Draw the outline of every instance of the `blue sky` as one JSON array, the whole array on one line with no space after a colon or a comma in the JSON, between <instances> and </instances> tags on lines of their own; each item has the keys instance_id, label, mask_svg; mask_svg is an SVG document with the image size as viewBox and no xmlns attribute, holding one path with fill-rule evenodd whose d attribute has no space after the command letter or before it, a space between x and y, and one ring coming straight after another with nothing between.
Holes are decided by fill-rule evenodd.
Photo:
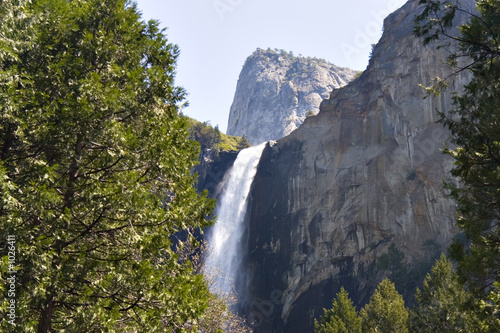
<instances>
[{"instance_id":1,"label":"blue sky","mask_svg":"<svg viewBox=\"0 0 500 333\"><path fill-rule=\"evenodd\" d=\"M226 132L228 116L239 74L246 58L257 48L283 49L299 55L322 58L339 66L362 70L366 68L371 47L381 36L383 18L404 4L407 0L307 0L135 0L145 19L158 19L162 27L166 27L169 41L178 45L181 51L177 71L177 84L185 88L188 93L189 106L182 112L200 121L208 121L214 126L218 124L221 131Z\"/></svg>"}]
</instances>

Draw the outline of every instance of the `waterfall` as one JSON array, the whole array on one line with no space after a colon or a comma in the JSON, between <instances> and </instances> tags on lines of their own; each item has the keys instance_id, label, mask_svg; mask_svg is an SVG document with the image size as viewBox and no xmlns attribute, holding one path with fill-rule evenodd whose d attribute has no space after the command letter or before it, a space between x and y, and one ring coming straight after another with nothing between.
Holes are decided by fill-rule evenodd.
<instances>
[{"instance_id":1,"label":"waterfall","mask_svg":"<svg viewBox=\"0 0 500 333\"><path fill-rule=\"evenodd\" d=\"M233 165L227 172L224 178L224 185L222 194L218 202L216 212L218 219L216 223L209 232L208 237L209 254L205 262L205 270L210 273L216 272L219 277L215 279L215 284L211 289L212 292L230 294L233 289L241 263L241 246L242 238L245 228L244 223L248 202L248 196L265 143L258 146L251 147L240 151Z\"/></svg>"}]
</instances>

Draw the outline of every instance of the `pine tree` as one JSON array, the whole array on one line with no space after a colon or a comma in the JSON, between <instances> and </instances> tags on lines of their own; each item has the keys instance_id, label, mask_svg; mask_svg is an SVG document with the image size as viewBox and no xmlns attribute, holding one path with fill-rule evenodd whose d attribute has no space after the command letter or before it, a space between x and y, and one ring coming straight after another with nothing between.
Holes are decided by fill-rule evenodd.
<instances>
[{"instance_id":1,"label":"pine tree","mask_svg":"<svg viewBox=\"0 0 500 333\"><path fill-rule=\"evenodd\" d=\"M319 322L315 319L315 333L361 333L361 319L358 315L357 311L344 288L341 288L341 290L333 301L332 308L328 310L324 308L324 312Z\"/></svg>"},{"instance_id":2,"label":"pine tree","mask_svg":"<svg viewBox=\"0 0 500 333\"><path fill-rule=\"evenodd\" d=\"M188 123L178 112L186 93L173 83L178 47L169 43L156 21L142 22L137 7L125 0L36 0L24 1L1 1L0 96L0 181L1 189L0 216L1 286L5 289L8 267L6 250L8 235L15 235L15 275L16 327L2 320L1 330L7 332L150 332L195 331L198 319L206 310L208 290L201 275L194 274L189 260L179 260L172 248L171 236L179 231L206 226L211 222L205 218L213 212L213 202L195 192L191 168L196 163L199 146L188 138ZM0 315L5 318L6 306L1 306ZM16 30L24 25L26 30Z\"/></svg>"},{"instance_id":3,"label":"pine tree","mask_svg":"<svg viewBox=\"0 0 500 333\"><path fill-rule=\"evenodd\" d=\"M415 296L418 306L411 313L411 323L412 331L416 333L419 332L469 332L478 331L478 327L474 327L474 323L478 320L472 317L474 314L466 309L471 299L471 295L467 292L464 284L460 283L452 267L452 264L443 254L432 269L431 273L427 275L424 281L422 290L418 289Z\"/></svg>"},{"instance_id":4,"label":"pine tree","mask_svg":"<svg viewBox=\"0 0 500 333\"><path fill-rule=\"evenodd\" d=\"M220 144L222 140L222 134L219 128L218 123L214 128L214 135L213 133L214 139L214 145L216 146Z\"/></svg>"},{"instance_id":5,"label":"pine tree","mask_svg":"<svg viewBox=\"0 0 500 333\"><path fill-rule=\"evenodd\" d=\"M239 150L241 150L250 147L250 145L244 133L243 135L238 143L237 148Z\"/></svg>"},{"instance_id":6,"label":"pine tree","mask_svg":"<svg viewBox=\"0 0 500 333\"><path fill-rule=\"evenodd\" d=\"M500 332L500 282L495 282L493 287L490 290L485 300L481 300L478 305L480 310L481 320L480 324L483 332Z\"/></svg>"},{"instance_id":7,"label":"pine tree","mask_svg":"<svg viewBox=\"0 0 500 333\"><path fill-rule=\"evenodd\" d=\"M409 315L408 310L405 306L402 296L397 292L393 283L388 279L384 279L378 286L370 299L370 301L360 312L362 319L362 332L369 333L383 332L386 333L408 333L408 323Z\"/></svg>"}]
</instances>

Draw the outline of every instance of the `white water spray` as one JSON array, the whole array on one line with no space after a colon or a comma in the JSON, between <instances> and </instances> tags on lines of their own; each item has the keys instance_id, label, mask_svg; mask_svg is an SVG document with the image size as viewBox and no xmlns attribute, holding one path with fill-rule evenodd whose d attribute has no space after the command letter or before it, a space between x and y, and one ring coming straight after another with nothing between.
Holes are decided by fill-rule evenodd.
<instances>
[{"instance_id":1,"label":"white water spray","mask_svg":"<svg viewBox=\"0 0 500 333\"><path fill-rule=\"evenodd\" d=\"M248 201L248 196L265 143L258 146L248 148L240 151L233 165L228 171L225 177L225 184L222 195L218 203L216 212L218 219L216 223L210 232L208 238L209 254L205 263L205 269L209 272L220 272L220 278L216 280L216 284L212 289L213 292L221 292L228 295L232 292L232 288L235 282L241 261L240 247L245 227L244 224Z\"/></svg>"}]
</instances>

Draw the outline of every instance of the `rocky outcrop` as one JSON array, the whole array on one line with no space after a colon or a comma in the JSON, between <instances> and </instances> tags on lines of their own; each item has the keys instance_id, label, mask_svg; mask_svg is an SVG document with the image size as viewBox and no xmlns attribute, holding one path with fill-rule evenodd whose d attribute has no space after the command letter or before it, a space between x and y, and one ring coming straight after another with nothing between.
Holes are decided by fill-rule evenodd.
<instances>
[{"instance_id":1,"label":"rocky outcrop","mask_svg":"<svg viewBox=\"0 0 500 333\"><path fill-rule=\"evenodd\" d=\"M240 74L233 102L230 110L227 134L238 136L245 136L252 145L281 138L287 135L297 128L304 120L307 114L316 114L319 110L319 106L322 100L327 97L333 89L341 87L345 85L354 78L356 72L352 70L338 67L323 60L314 58L296 57L284 51L257 49L247 60Z\"/></svg>"},{"instance_id":2,"label":"rocky outcrop","mask_svg":"<svg viewBox=\"0 0 500 333\"><path fill-rule=\"evenodd\" d=\"M418 0L411 0L384 21L384 34L374 49L368 68L360 77L346 87L334 90L329 99L322 101L318 116L308 117L302 125L288 136L268 145L263 153L251 192L251 202L248 219L247 280L238 283L250 286L243 305L257 332L313 332L313 318L319 318L323 308L330 307L332 299L343 284L358 305L365 303L376 285L384 276L400 273L406 269L405 279L411 279L410 272L417 272L420 264L431 259L436 253L445 249L456 232L454 225L455 204L446 194L441 181L449 176L452 161L440 152L449 132L436 122L439 118L436 110L449 110L452 106L450 93L443 94L438 98L425 98L419 84L428 82L437 76L445 77L450 73L446 63L446 49L436 49L435 45L424 46L412 33L414 16L419 10ZM452 90L459 90L469 79L465 72L451 77L449 83ZM397 262L386 265L392 254L400 260L401 271L395 272ZM474 0L462 1L473 6Z\"/></svg>"},{"instance_id":3,"label":"rocky outcrop","mask_svg":"<svg viewBox=\"0 0 500 333\"><path fill-rule=\"evenodd\" d=\"M219 195L219 184L221 184L227 171L231 168L238 154L238 151L226 151L213 148L209 149L203 148L200 153L199 158L200 163L193 168L193 172L198 173L198 178L196 187L200 194L203 190L207 190L210 197L215 198Z\"/></svg>"}]
</instances>

